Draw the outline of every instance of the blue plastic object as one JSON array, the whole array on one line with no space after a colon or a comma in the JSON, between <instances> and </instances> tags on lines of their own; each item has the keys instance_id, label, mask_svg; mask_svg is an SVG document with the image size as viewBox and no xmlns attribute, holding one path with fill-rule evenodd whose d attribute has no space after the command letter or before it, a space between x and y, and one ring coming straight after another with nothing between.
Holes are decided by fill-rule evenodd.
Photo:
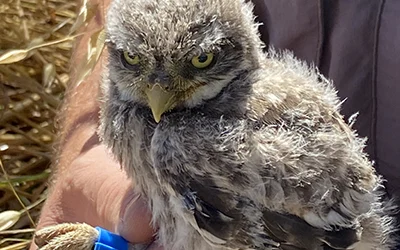
<instances>
[{"instance_id":1,"label":"blue plastic object","mask_svg":"<svg viewBox=\"0 0 400 250\"><path fill-rule=\"evenodd\" d=\"M96 229L99 233L99 237L95 243L94 250L128 250L128 242L122 237L116 234L110 232L100 227L96 227Z\"/></svg>"}]
</instances>

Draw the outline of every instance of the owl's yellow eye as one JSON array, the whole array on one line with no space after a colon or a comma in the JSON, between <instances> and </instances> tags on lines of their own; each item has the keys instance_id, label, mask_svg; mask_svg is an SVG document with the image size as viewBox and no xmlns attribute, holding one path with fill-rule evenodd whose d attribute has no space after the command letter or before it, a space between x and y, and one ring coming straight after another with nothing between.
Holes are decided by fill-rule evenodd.
<instances>
[{"instance_id":1,"label":"owl's yellow eye","mask_svg":"<svg viewBox=\"0 0 400 250\"><path fill-rule=\"evenodd\" d=\"M191 60L192 65L197 68L200 69L201 69L205 68L211 64L214 58L214 54L212 53L203 53L198 56L193 57Z\"/></svg>"},{"instance_id":2,"label":"owl's yellow eye","mask_svg":"<svg viewBox=\"0 0 400 250\"><path fill-rule=\"evenodd\" d=\"M126 52L123 53L124 59L129 65L135 65L139 64L140 60L140 57L137 55L133 55L128 52L124 51Z\"/></svg>"}]
</instances>

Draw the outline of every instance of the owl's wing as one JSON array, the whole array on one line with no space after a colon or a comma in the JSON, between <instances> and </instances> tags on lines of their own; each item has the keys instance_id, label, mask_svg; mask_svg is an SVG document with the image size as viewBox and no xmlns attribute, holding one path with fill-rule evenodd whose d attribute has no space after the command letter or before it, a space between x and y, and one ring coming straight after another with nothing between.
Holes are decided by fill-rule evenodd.
<instances>
[{"instance_id":1,"label":"owl's wing","mask_svg":"<svg viewBox=\"0 0 400 250\"><path fill-rule=\"evenodd\" d=\"M263 216L261 212L251 211L250 200L236 196L227 190L223 190L213 184L212 180L205 177L200 177L195 180L192 180L182 188L181 193L183 197L186 208L191 211L195 225L201 235L207 241L212 245L225 245L233 248L244 249L251 247L257 249L264 249L267 247L278 247L280 244L264 233L260 222ZM249 218L245 214L258 218Z\"/></svg>"},{"instance_id":2,"label":"owl's wing","mask_svg":"<svg viewBox=\"0 0 400 250\"><path fill-rule=\"evenodd\" d=\"M192 180L188 186L190 189L183 190L184 204L192 213L201 235L209 242L214 245L224 245L235 248L239 248L297 250L313 250L346 249L359 241L358 229L337 229L334 231L327 231L313 227L302 219L296 216L288 214L281 214L270 210L259 211L252 202L244 197L238 197L217 187L210 185L204 185L208 180Z\"/></svg>"},{"instance_id":3,"label":"owl's wing","mask_svg":"<svg viewBox=\"0 0 400 250\"><path fill-rule=\"evenodd\" d=\"M286 250L293 249L310 249L310 245L316 249L322 245L324 250L331 249L348 249L360 240L358 230L354 228L338 228L334 231L327 231L322 229L318 229L310 225L302 219L296 216L288 214L283 214L272 211L265 210L263 213L264 215L264 221L266 226L266 230L269 235L273 235L273 238L277 240L281 243L281 248Z\"/></svg>"}]
</instances>

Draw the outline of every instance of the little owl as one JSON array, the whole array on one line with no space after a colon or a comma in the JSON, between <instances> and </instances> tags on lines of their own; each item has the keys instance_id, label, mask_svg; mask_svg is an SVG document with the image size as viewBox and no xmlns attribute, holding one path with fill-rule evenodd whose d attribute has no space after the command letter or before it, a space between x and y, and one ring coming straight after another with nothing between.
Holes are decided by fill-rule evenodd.
<instances>
[{"instance_id":1,"label":"little owl","mask_svg":"<svg viewBox=\"0 0 400 250\"><path fill-rule=\"evenodd\" d=\"M272 48L264 52L252 11L252 4L244 0L114 0L110 8L106 25L108 57L107 73L103 82L104 97L102 101L100 136L146 198L153 217L153 226L158 229L157 240L167 250L265 249L298 250L354 249L359 250L390 250L392 225L380 196L381 181L364 151L365 140L360 139L339 113L340 103L333 86L314 69L299 61L288 52L276 52Z\"/></svg>"}]
</instances>

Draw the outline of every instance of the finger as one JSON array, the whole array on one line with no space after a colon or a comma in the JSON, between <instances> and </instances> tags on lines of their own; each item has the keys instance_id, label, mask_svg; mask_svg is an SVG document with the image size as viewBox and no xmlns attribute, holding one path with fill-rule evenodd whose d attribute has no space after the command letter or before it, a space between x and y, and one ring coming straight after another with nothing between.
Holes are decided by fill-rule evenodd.
<instances>
[{"instance_id":1,"label":"finger","mask_svg":"<svg viewBox=\"0 0 400 250\"><path fill-rule=\"evenodd\" d=\"M137 193L130 193L125 197L121 207L120 214L120 219L117 225L116 231L124 238L131 242L148 242L152 240L155 231L151 227L151 215L149 211L148 207L144 199Z\"/></svg>"},{"instance_id":2,"label":"finger","mask_svg":"<svg viewBox=\"0 0 400 250\"><path fill-rule=\"evenodd\" d=\"M114 161L107 151L104 145L98 145L84 154L79 161L77 169L86 169L75 175L75 183L82 187L88 200L93 202L92 206L89 206L86 212L87 219L90 219L92 225L101 226L108 230L116 232L120 234L129 241L133 243L141 243L151 241L154 233L150 225L151 217L146 204L139 194L134 191L134 187L131 180L129 180L125 172L121 170L120 165Z\"/></svg>"}]
</instances>

